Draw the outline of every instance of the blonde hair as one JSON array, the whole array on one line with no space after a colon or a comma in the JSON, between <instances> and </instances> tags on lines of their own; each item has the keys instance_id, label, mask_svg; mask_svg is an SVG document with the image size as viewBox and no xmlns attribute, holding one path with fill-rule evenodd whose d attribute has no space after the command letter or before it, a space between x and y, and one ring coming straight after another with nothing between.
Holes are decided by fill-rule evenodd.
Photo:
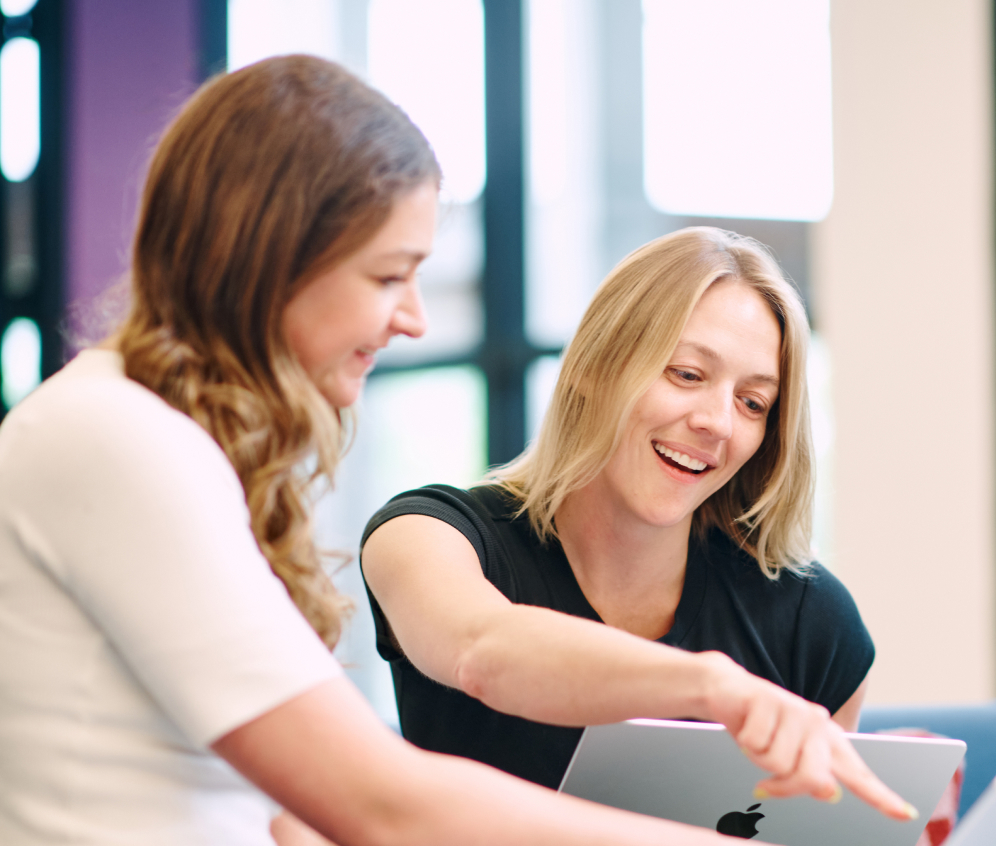
<instances>
[{"instance_id":1,"label":"blonde hair","mask_svg":"<svg viewBox=\"0 0 996 846\"><path fill-rule=\"evenodd\" d=\"M288 56L267 60L209 82L196 93L165 132L152 158L133 247L131 309L116 337L128 375L198 422L224 450L242 482L257 544L303 614L330 647L336 642L348 603L336 593L311 537L309 489L321 475L330 480L348 440L348 412L329 406L290 351L281 331L281 315L292 295L315 276L363 245L385 221L396 198L429 181L438 185L439 167L423 135L397 107L339 66L314 57ZM313 460L314 473L301 469Z\"/></svg>"},{"instance_id":2,"label":"blonde hair","mask_svg":"<svg viewBox=\"0 0 996 846\"><path fill-rule=\"evenodd\" d=\"M811 512L814 472L806 376L808 325L801 300L764 247L754 240L711 227L693 227L662 237L634 251L616 266L599 287L563 357L561 373L537 440L518 458L488 475L518 500L542 540L557 536L553 517L567 495L594 480L615 451L634 405L660 375L673 353L694 307L710 285L727 279L751 286L768 302L781 326L780 393L760 447L738 473L695 511L692 530L700 537L715 526L755 557L764 573L774 579L782 568L803 569L810 559Z\"/></svg>"}]
</instances>

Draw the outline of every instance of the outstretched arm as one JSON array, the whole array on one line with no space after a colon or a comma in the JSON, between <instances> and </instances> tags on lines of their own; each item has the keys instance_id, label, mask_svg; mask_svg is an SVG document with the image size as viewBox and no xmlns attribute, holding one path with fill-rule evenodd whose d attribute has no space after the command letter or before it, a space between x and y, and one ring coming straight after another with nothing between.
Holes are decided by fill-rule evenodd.
<instances>
[{"instance_id":1,"label":"outstretched arm","mask_svg":"<svg viewBox=\"0 0 996 846\"><path fill-rule=\"evenodd\" d=\"M834 713L833 718L845 731L857 733L860 721L860 714L867 690L868 684L867 676L847 701Z\"/></svg>"},{"instance_id":2,"label":"outstretched arm","mask_svg":"<svg viewBox=\"0 0 996 846\"><path fill-rule=\"evenodd\" d=\"M288 812L283 810L272 822L270 827L271 835L277 846L336 846L331 841L321 835Z\"/></svg>"},{"instance_id":3,"label":"outstretched arm","mask_svg":"<svg viewBox=\"0 0 996 846\"><path fill-rule=\"evenodd\" d=\"M349 681L339 676L221 737L211 748L305 824L341 846L394 844L434 846L563 844L567 846L720 846L736 842L706 830L625 812L559 794L470 761L418 750L384 727ZM277 825L288 824L302 846L309 832L288 817Z\"/></svg>"},{"instance_id":4,"label":"outstretched arm","mask_svg":"<svg viewBox=\"0 0 996 846\"><path fill-rule=\"evenodd\" d=\"M370 535L363 550L363 572L402 649L416 667L434 680L467 693L499 711L554 724L585 725L615 722L631 718L695 718L723 723L752 760L775 775L758 786L776 796L805 792L825 800L838 795L838 781L889 816L909 819L911 808L868 771L825 709L754 676L720 653L687 653L601 624L541 608L511 603L484 578L474 547L460 532L440 520L420 515L405 515L390 520Z\"/></svg>"}]
</instances>

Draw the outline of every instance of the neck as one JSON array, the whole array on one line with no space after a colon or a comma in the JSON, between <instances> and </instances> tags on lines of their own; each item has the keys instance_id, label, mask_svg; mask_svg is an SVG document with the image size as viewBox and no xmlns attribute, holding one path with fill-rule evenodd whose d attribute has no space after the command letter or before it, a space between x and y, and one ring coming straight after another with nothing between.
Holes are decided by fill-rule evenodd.
<instances>
[{"instance_id":1,"label":"neck","mask_svg":"<svg viewBox=\"0 0 996 846\"><path fill-rule=\"evenodd\" d=\"M94 345L94 348L99 349L116 351L119 350L119 333L115 332L115 333L104 338L98 343Z\"/></svg>"},{"instance_id":2,"label":"neck","mask_svg":"<svg viewBox=\"0 0 996 846\"><path fill-rule=\"evenodd\" d=\"M571 493L557 511L555 517L558 534L575 576L588 601L607 624L650 638L659 638L670 630L683 587L688 551L691 515L677 525L663 527L648 525L626 509L614 509L601 493L597 481Z\"/></svg>"}]
</instances>

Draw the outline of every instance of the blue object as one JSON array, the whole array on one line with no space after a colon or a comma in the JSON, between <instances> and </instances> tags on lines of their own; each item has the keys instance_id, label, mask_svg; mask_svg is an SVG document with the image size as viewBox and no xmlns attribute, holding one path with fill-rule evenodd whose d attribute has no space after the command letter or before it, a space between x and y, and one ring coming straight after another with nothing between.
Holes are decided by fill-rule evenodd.
<instances>
[{"instance_id":1,"label":"blue object","mask_svg":"<svg viewBox=\"0 0 996 846\"><path fill-rule=\"evenodd\" d=\"M959 819L963 816L990 782L996 777L996 701L978 705L953 705L867 706L862 710L859 728L861 732L875 732L883 730L906 728L924 729L930 732L965 741L967 745L965 761L965 773L959 809ZM928 814L934 809L919 809Z\"/></svg>"}]
</instances>

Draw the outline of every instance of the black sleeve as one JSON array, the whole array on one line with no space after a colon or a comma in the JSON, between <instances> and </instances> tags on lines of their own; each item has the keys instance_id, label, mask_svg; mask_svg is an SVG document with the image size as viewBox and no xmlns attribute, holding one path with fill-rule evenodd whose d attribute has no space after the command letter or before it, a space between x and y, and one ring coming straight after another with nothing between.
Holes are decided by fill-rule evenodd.
<instances>
[{"instance_id":1,"label":"black sleeve","mask_svg":"<svg viewBox=\"0 0 996 846\"><path fill-rule=\"evenodd\" d=\"M433 485L400 494L389 501L370 519L363 532L360 547L360 565L362 573L362 549L366 541L375 530L390 520L406 514L418 514L436 518L454 527L469 540L477 553L485 577L508 597L510 593L509 576L506 567L502 566L502 556L498 554L486 514L470 492L443 485ZM402 657L391 634L387 619L367 585L367 591L375 623L378 653L388 662Z\"/></svg>"},{"instance_id":2,"label":"black sleeve","mask_svg":"<svg viewBox=\"0 0 996 846\"><path fill-rule=\"evenodd\" d=\"M813 565L813 572L805 581L802 600L799 604L793 653L794 688L806 699L824 705L832 714L847 702L867 675L875 656L874 645L849 592L834 575L819 565Z\"/></svg>"}]
</instances>

